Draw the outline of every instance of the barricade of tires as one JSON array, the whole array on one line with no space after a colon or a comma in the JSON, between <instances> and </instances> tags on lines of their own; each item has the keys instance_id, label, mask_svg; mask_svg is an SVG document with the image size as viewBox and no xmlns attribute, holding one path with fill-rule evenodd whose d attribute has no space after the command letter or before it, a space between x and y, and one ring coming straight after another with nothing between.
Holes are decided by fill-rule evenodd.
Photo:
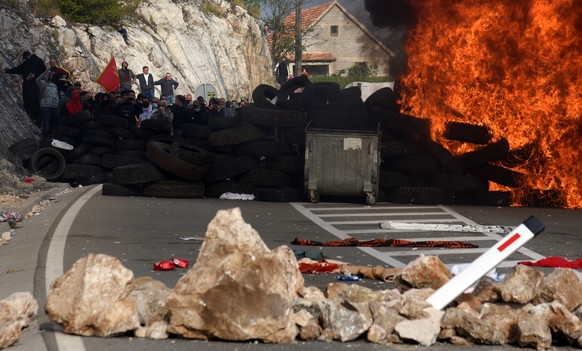
<instances>
[{"instance_id":1,"label":"barricade of tires","mask_svg":"<svg viewBox=\"0 0 582 351\"><path fill-rule=\"evenodd\" d=\"M156 120L144 121L140 128L115 115L100 115L93 120L86 111L62 117L49 138L37 142L32 139L21 140L10 147L10 151L22 160L22 164L49 180L85 185L103 183L103 194L115 196L145 196L178 198L219 197L226 192L252 194L260 201L307 201L304 191L304 173L305 131L309 122L313 128L352 130L381 130L381 165L379 201L409 204L443 204L510 205L511 199L508 191L489 191L489 181L509 187L521 187L523 175L509 169L528 157L527 149L510 151L507 140L500 138L494 141L488 127L456 122L447 123L443 138L475 145L474 150L455 156L447 149L431 139L430 120L401 113L394 92L389 88L380 89L363 101L358 87L343 89L336 83L312 83L308 78L301 76L290 80L279 89L261 83L252 93L253 103L246 104L235 118L210 118L207 125L187 124L183 126L181 140L171 136L171 124Z\"/></svg>"}]
</instances>

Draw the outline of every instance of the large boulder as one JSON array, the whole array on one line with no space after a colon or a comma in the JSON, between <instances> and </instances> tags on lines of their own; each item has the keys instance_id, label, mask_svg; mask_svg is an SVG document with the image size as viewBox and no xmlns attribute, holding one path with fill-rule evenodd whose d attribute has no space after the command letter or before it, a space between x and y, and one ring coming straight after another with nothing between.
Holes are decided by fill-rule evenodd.
<instances>
[{"instance_id":1,"label":"large boulder","mask_svg":"<svg viewBox=\"0 0 582 351\"><path fill-rule=\"evenodd\" d=\"M130 294L132 283L133 273L122 265L118 259L104 254L90 254L79 259L71 269L52 283L49 291L45 310L50 320L62 324L64 332L74 334L88 336L106 336L120 334L136 329L140 326L136 303L134 298Z\"/></svg>"},{"instance_id":2,"label":"large boulder","mask_svg":"<svg viewBox=\"0 0 582 351\"><path fill-rule=\"evenodd\" d=\"M167 306L170 312L170 324L167 331L184 337L201 339L214 338L236 341L257 339L272 343L290 343L294 341L298 332L293 315L292 303L303 286L303 279L293 252L287 247L281 247L271 250L264 243L257 232L243 220L239 208L218 211L208 228L205 239L196 263L177 283L167 301Z\"/></svg>"}]
</instances>

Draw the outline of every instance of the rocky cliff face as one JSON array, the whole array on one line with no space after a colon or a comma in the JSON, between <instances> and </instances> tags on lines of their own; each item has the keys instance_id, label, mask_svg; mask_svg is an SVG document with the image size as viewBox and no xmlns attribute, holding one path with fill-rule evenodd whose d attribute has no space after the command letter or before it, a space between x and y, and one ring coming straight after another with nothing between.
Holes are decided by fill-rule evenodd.
<instances>
[{"instance_id":1,"label":"rocky cliff face","mask_svg":"<svg viewBox=\"0 0 582 351\"><path fill-rule=\"evenodd\" d=\"M49 56L56 56L59 64L72 72L73 80L82 82L84 90L103 91L95 81L113 53L120 69L121 61L127 61L135 74L141 73L141 68L147 64L155 79L160 79L168 71L180 84L176 94L195 94L196 88L203 84L211 84L216 88L218 96L233 99L250 96L253 88L260 83L273 83L267 42L260 29L260 25L243 9L220 0L209 1L214 5L222 7L226 15L219 17L202 12L199 0L176 1L166 0L147 1L138 8L135 19L125 26L128 32L130 41L128 46L115 28L110 28L69 24L60 17L42 19L32 17L27 11L0 6L0 64L2 68L14 67L20 63L22 50L27 50L48 61ZM24 137L34 136L34 128L23 111L20 91L21 81L19 76L0 74L0 157L7 146Z\"/></svg>"}]
</instances>

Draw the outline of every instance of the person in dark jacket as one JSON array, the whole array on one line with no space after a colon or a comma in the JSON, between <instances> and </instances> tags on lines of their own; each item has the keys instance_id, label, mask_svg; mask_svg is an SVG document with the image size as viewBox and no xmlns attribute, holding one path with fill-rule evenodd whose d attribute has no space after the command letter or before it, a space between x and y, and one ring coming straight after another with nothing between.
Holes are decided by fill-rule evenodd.
<instances>
[{"instance_id":1,"label":"person in dark jacket","mask_svg":"<svg viewBox=\"0 0 582 351\"><path fill-rule=\"evenodd\" d=\"M58 119L58 108L59 94L57 85L55 81L56 78L55 71L50 68L36 78L36 83L39 87L40 93L40 110L42 122L42 127L43 137L47 137L49 135L52 128L56 123Z\"/></svg>"},{"instance_id":2,"label":"person in dark jacket","mask_svg":"<svg viewBox=\"0 0 582 351\"><path fill-rule=\"evenodd\" d=\"M138 123L136 118L141 112L136 105L135 101L130 98L129 92L123 91L121 93L121 102L116 106L115 111L116 114L128 120L129 125L135 125Z\"/></svg>"},{"instance_id":3,"label":"person in dark jacket","mask_svg":"<svg viewBox=\"0 0 582 351\"><path fill-rule=\"evenodd\" d=\"M132 85L133 83L136 79L136 77L134 73L131 69L128 69L128 64L125 60L122 63L122 68L118 70L118 75L120 82L119 91L126 90L128 91L132 89Z\"/></svg>"},{"instance_id":4,"label":"person in dark jacket","mask_svg":"<svg viewBox=\"0 0 582 351\"><path fill-rule=\"evenodd\" d=\"M140 91L142 94L146 95L151 99L149 100L153 100L154 96L154 80L153 75L149 73L149 69L148 66L144 66L143 69L143 73L137 75L137 79L139 83Z\"/></svg>"},{"instance_id":5,"label":"person in dark jacket","mask_svg":"<svg viewBox=\"0 0 582 351\"><path fill-rule=\"evenodd\" d=\"M288 79L289 77L289 73L287 64L286 59L285 57L282 57L279 63L278 62L275 68L276 79L278 83L282 86Z\"/></svg>"},{"instance_id":6,"label":"person in dark jacket","mask_svg":"<svg viewBox=\"0 0 582 351\"><path fill-rule=\"evenodd\" d=\"M173 79L171 73L167 72L164 78L161 79L155 82L154 81L154 85L160 85L161 89L161 95L165 95L167 98L167 103L169 104L174 103L174 89L178 88L179 83Z\"/></svg>"},{"instance_id":7,"label":"person in dark jacket","mask_svg":"<svg viewBox=\"0 0 582 351\"><path fill-rule=\"evenodd\" d=\"M210 114L207 110L202 108L201 102L196 98L189 106L184 118L183 124L187 124L208 125L208 119L210 118Z\"/></svg>"},{"instance_id":8,"label":"person in dark jacket","mask_svg":"<svg viewBox=\"0 0 582 351\"><path fill-rule=\"evenodd\" d=\"M182 95L176 95L175 103L170 106L170 110L172 111L173 117L173 127L174 135L178 137L182 136L181 131L182 133L182 125L184 124L185 114L187 113L188 107L186 103L185 97Z\"/></svg>"},{"instance_id":9,"label":"person in dark jacket","mask_svg":"<svg viewBox=\"0 0 582 351\"><path fill-rule=\"evenodd\" d=\"M5 69L5 73L10 74L17 74L21 75L23 80L22 85L22 89L23 107L33 122L40 127L42 123L40 115L40 103L39 99L40 95L39 87L36 83L36 78L46 71L46 66L43 60L28 51L24 51L22 55L23 61L21 64L13 68Z\"/></svg>"}]
</instances>

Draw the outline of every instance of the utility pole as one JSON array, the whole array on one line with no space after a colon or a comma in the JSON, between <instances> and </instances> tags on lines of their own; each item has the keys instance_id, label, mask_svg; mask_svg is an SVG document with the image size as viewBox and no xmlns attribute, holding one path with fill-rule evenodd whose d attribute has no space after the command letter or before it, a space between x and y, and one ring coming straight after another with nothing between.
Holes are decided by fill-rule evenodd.
<instances>
[{"instance_id":1,"label":"utility pole","mask_svg":"<svg viewBox=\"0 0 582 351\"><path fill-rule=\"evenodd\" d=\"M296 0L296 8L295 12L296 16L295 27L295 64L294 77L298 77L301 73L302 69L302 34L301 27L302 21L301 14L302 0Z\"/></svg>"}]
</instances>

